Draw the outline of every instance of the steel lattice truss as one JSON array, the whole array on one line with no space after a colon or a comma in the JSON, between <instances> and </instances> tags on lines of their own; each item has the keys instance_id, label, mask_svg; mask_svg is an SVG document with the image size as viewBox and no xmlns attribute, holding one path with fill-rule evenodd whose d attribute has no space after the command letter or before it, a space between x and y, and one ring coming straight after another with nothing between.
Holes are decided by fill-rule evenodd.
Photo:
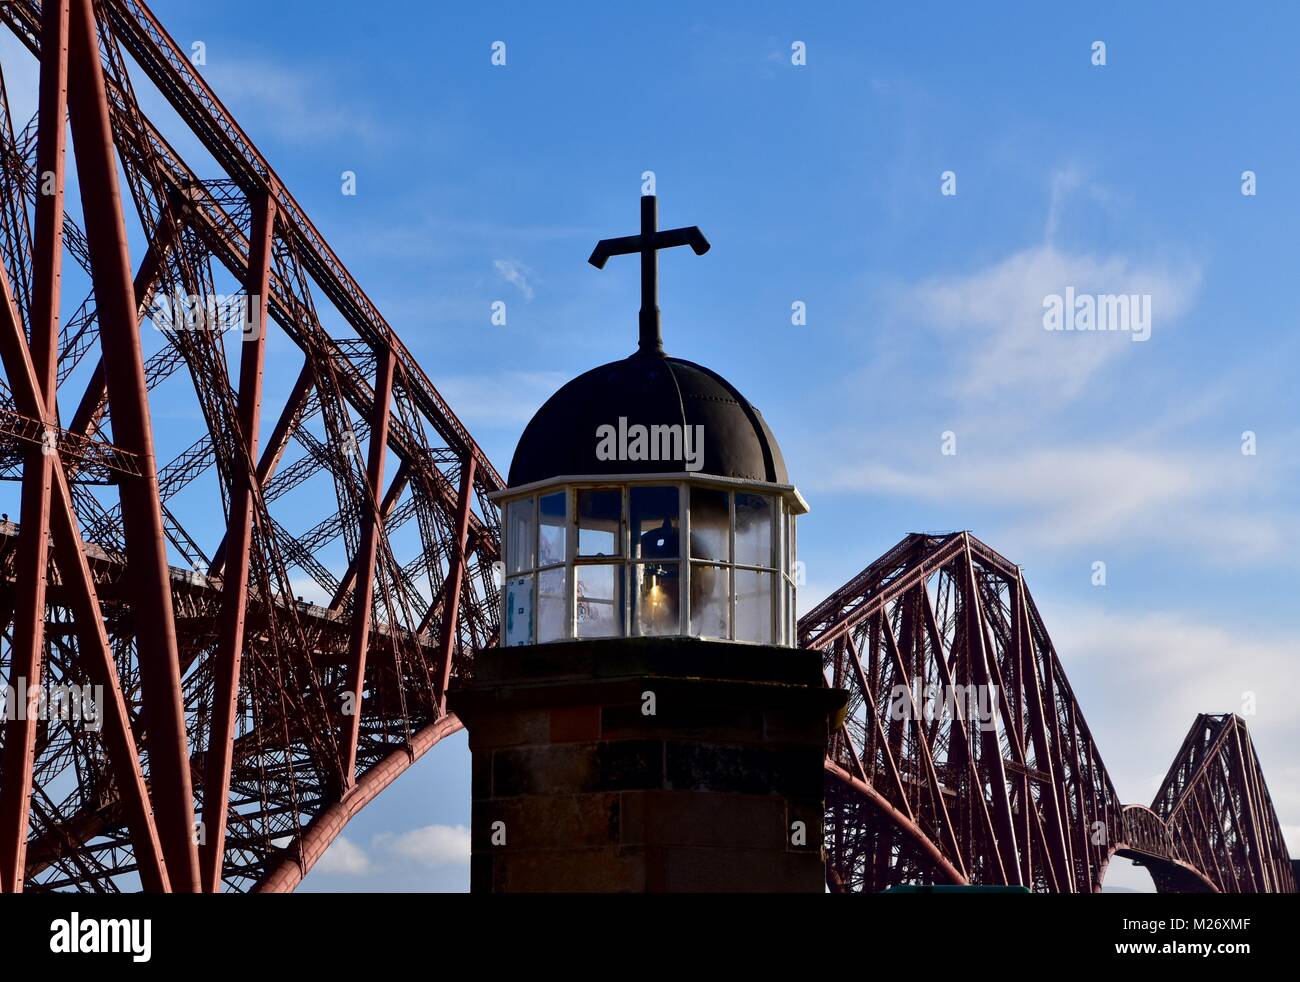
<instances>
[{"instance_id":1,"label":"steel lattice truss","mask_svg":"<svg viewBox=\"0 0 1300 982\"><path fill-rule=\"evenodd\" d=\"M1110 858L1119 853L1149 868L1160 890L1294 890L1281 833L1244 725L1235 717L1200 717L1152 808L1121 805L1019 568L967 533L909 536L799 621L800 645L823 652L827 682L850 691L848 716L832 741L826 764L827 880L832 889L870 891L910 882L1017 884L1037 891L1084 892L1099 890Z\"/></svg>"},{"instance_id":2,"label":"steel lattice truss","mask_svg":"<svg viewBox=\"0 0 1300 982\"><path fill-rule=\"evenodd\" d=\"M1151 807L1168 826L1173 853L1184 863L1202 871L1218 890L1229 892L1294 892L1293 870L1275 810L1244 721L1231 713L1217 716L1202 714L1197 717Z\"/></svg>"},{"instance_id":3,"label":"steel lattice truss","mask_svg":"<svg viewBox=\"0 0 1300 982\"><path fill-rule=\"evenodd\" d=\"M21 521L0 523L0 680L104 687L100 725L28 715L0 728L0 888L12 889L292 889L350 817L459 722L445 711L445 692L497 630L499 517L486 497L502 480L393 331L152 13L138 0L15 0L0 5L0 19L38 59L40 108L29 121L15 120L8 91L0 87L0 355L0 478L21 483ZM135 86L150 85L172 107L171 127L207 154L197 173L141 109ZM277 416L261 417L264 379L297 379ZM166 446L150 420L160 404L169 418ZM59 310L62 292L86 296L70 315ZM145 242L134 267L127 240Z\"/></svg>"}]
</instances>

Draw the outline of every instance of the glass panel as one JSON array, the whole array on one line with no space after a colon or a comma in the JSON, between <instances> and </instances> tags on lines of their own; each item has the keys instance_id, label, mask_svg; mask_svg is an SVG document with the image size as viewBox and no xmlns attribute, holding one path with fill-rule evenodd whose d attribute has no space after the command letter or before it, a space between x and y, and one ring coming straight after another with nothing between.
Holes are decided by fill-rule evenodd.
<instances>
[{"instance_id":1,"label":"glass panel","mask_svg":"<svg viewBox=\"0 0 1300 982\"><path fill-rule=\"evenodd\" d=\"M534 565L533 517L534 499L529 498L519 501L511 502L508 507L508 533L507 552L509 565L508 572L517 572L521 570L531 569Z\"/></svg>"},{"instance_id":2,"label":"glass panel","mask_svg":"<svg viewBox=\"0 0 1300 982\"><path fill-rule=\"evenodd\" d=\"M578 526L578 554L582 556L615 556L621 553L620 535L622 506L622 492L618 489L604 490L581 490L577 492Z\"/></svg>"},{"instance_id":3,"label":"glass panel","mask_svg":"<svg viewBox=\"0 0 1300 982\"><path fill-rule=\"evenodd\" d=\"M631 567L637 579L633 599L633 618L637 634L643 636L677 635L680 631L679 606L679 563L649 563Z\"/></svg>"},{"instance_id":4,"label":"glass panel","mask_svg":"<svg viewBox=\"0 0 1300 982\"><path fill-rule=\"evenodd\" d=\"M729 494L724 490L691 487L690 492L690 550L692 558L726 561L730 559L729 531L730 527Z\"/></svg>"},{"instance_id":5,"label":"glass panel","mask_svg":"<svg viewBox=\"0 0 1300 982\"><path fill-rule=\"evenodd\" d=\"M730 638L730 625L728 567L693 563L690 570L690 634L697 637Z\"/></svg>"},{"instance_id":6,"label":"glass panel","mask_svg":"<svg viewBox=\"0 0 1300 982\"><path fill-rule=\"evenodd\" d=\"M737 569L735 573L736 611L736 640L772 644L773 607L773 574Z\"/></svg>"},{"instance_id":7,"label":"glass panel","mask_svg":"<svg viewBox=\"0 0 1300 982\"><path fill-rule=\"evenodd\" d=\"M539 572L538 577L538 607L537 630L538 643L546 643L568 637L567 596L567 568L558 568Z\"/></svg>"},{"instance_id":8,"label":"glass panel","mask_svg":"<svg viewBox=\"0 0 1300 982\"><path fill-rule=\"evenodd\" d=\"M735 493L735 563L772 567L772 499L768 496L739 492Z\"/></svg>"},{"instance_id":9,"label":"glass panel","mask_svg":"<svg viewBox=\"0 0 1300 982\"><path fill-rule=\"evenodd\" d=\"M577 637L584 638L617 637L623 636L623 565L583 565L576 568L577 582Z\"/></svg>"},{"instance_id":10,"label":"glass panel","mask_svg":"<svg viewBox=\"0 0 1300 982\"><path fill-rule=\"evenodd\" d=\"M792 577L796 576L795 564L797 557L796 522L795 516L792 512L786 511L786 554L785 558L787 570Z\"/></svg>"},{"instance_id":11,"label":"glass panel","mask_svg":"<svg viewBox=\"0 0 1300 982\"><path fill-rule=\"evenodd\" d=\"M659 559L679 559L679 489L675 486L662 487L632 487L629 492L629 513L631 525L632 558Z\"/></svg>"},{"instance_id":12,"label":"glass panel","mask_svg":"<svg viewBox=\"0 0 1300 982\"><path fill-rule=\"evenodd\" d=\"M796 633L797 629L797 593L795 587L787 580L785 584L786 604L786 636L782 643L793 646L797 643Z\"/></svg>"},{"instance_id":13,"label":"glass panel","mask_svg":"<svg viewBox=\"0 0 1300 982\"><path fill-rule=\"evenodd\" d=\"M539 498L539 566L546 566L564 562L566 558L567 508L567 493L562 491Z\"/></svg>"},{"instance_id":14,"label":"glass panel","mask_svg":"<svg viewBox=\"0 0 1300 982\"><path fill-rule=\"evenodd\" d=\"M506 585L506 613L505 646L527 645L532 643L532 575L508 579Z\"/></svg>"}]
</instances>

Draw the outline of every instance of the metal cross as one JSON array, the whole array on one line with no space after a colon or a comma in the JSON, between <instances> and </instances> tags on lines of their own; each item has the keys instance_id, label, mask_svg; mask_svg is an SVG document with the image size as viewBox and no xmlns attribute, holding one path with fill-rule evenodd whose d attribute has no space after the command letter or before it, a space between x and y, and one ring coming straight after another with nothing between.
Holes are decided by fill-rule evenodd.
<instances>
[{"instance_id":1,"label":"metal cross","mask_svg":"<svg viewBox=\"0 0 1300 982\"><path fill-rule=\"evenodd\" d=\"M637 235L600 240L589 258L589 263L601 270L610 256L640 253L642 290L639 318L639 350L644 353L663 353L658 300L658 250L678 246L689 245L697 255L702 255L710 249L710 244L697 226L657 231L657 199L654 194L641 197L641 233Z\"/></svg>"}]
</instances>

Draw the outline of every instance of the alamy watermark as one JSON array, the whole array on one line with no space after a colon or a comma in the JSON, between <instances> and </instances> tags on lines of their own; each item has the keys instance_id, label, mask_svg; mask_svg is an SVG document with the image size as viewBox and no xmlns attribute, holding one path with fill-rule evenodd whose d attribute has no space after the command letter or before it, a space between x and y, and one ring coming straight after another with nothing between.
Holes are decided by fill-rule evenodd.
<instances>
[{"instance_id":1,"label":"alamy watermark","mask_svg":"<svg viewBox=\"0 0 1300 982\"><path fill-rule=\"evenodd\" d=\"M651 461L682 462L686 471L697 472L703 467L704 428L702 424L655 424L647 426L640 423L629 425L626 417L619 417L617 425L605 424L596 428L596 458L601 461Z\"/></svg>"},{"instance_id":2,"label":"alamy watermark","mask_svg":"<svg viewBox=\"0 0 1300 982\"><path fill-rule=\"evenodd\" d=\"M51 683L29 688L27 679L20 677L13 683L0 687L0 718L7 722L30 719L84 722L88 730L97 731L101 728L103 719L104 689L102 685L82 685L64 682Z\"/></svg>"},{"instance_id":3,"label":"alamy watermark","mask_svg":"<svg viewBox=\"0 0 1300 982\"><path fill-rule=\"evenodd\" d=\"M178 290L173 294L161 293L155 297L150 309L150 318L156 330L177 331L210 331L219 333L236 332L253 337L261 322L261 300L259 296L241 293L233 294L184 294Z\"/></svg>"},{"instance_id":4,"label":"alamy watermark","mask_svg":"<svg viewBox=\"0 0 1300 982\"><path fill-rule=\"evenodd\" d=\"M889 720L921 719L929 723L947 717L955 719L960 708L962 718L969 724L978 726L981 731L995 730L999 714L996 685L944 685L937 683L924 684L921 679L914 679L912 687L899 683L891 688L888 707Z\"/></svg>"},{"instance_id":5,"label":"alamy watermark","mask_svg":"<svg viewBox=\"0 0 1300 982\"><path fill-rule=\"evenodd\" d=\"M1151 294L1111 294L1097 295L1077 293L1073 287L1067 287L1064 295L1050 294L1043 298L1043 327L1048 331L1129 332L1134 342L1147 340L1150 336L1152 301Z\"/></svg>"}]
</instances>

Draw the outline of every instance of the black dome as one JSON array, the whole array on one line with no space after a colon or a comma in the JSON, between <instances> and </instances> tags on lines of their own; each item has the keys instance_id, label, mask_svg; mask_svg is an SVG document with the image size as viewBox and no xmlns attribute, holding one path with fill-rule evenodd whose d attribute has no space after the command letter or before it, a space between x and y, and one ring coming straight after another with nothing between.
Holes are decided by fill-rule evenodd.
<instances>
[{"instance_id":1,"label":"black dome","mask_svg":"<svg viewBox=\"0 0 1300 982\"><path fill-rule=\"evenodd\" d=\"M686 469L683 463L658 460L602 460L597 457L597 430L604 425L618 427L620 417L626 417L628 427L673 424L703 427L703 461L698 473L788 485L786 466L776 441L759 412L725 379L701 365L656 353L638 352L627 358L597 367L566 383L540 408L526 428L518 444L509 471L508 483L512 488L560 476L680 472Z\"/></svg>"}]
</instances>

